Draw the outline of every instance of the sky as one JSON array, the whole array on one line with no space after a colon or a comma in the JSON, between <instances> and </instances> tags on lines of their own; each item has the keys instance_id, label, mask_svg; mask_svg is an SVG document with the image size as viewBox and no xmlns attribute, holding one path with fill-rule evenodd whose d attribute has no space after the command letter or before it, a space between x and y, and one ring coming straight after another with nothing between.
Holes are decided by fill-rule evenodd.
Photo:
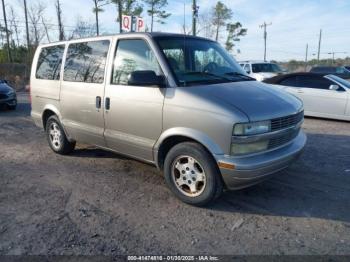
<instances>
[{"instance_id":1,"label":"sky","mask_svg":"<svg viewBox=\"0 0 350 262\"><path fill-rule=\"evenodd\" d=\"M350 56L350 0L228 0L220 0L233 11L232 23L238 21L242 23L243 27L248 29L248 33L236 45L233 53L237 60L262 60L264 49L263 30L258 26L265 22L271 24L267 29L267 60L287 61L291 59L304 60L307 43L309 47L309 59L316 58L320 28L322 31L321 58L331 58L331 52L336 52L335 57L343 57ZM187 28L191 27L192 0L169 0L167 10L171 15L164 25L155 25L154 31L170 32L181 33L185 20ZM93 0L61 0L63 15L63 21L66 31L73 30L77 17L94 24ZM104 12L100 14L100 31L104 34L113 34L118 33L119 29L116 19L117 15L117 10L114 4L103 6ZM48 22L54 25L58 23L55 14L54 0L31 0L27 0L28 5L41 1L46 7L45 12ZM18 20L23 22L23 15L22 0L5 0L7 13L11 5L18 15ZM197 0L200 15L211 12L216 1L210 0ZM59 37L57 29L53 28L49 31L51 38ZM143 17L149 25L149 18L144 11ZM221 42L226 41L223 29ZM202 24L198 24L199 29ZM24 27L19 29L24 31Z\"/></svg>"}]
</instances>

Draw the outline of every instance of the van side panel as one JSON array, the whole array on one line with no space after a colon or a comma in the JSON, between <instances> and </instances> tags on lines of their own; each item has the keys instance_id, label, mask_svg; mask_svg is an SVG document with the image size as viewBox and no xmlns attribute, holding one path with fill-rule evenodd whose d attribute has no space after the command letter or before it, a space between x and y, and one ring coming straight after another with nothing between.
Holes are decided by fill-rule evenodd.
<instances>
[{"instance_id":1,"label":"van side panel","mask_svg":"<svg viewBox=\"0 0 350 262\"><path fill-rule=\"evenodd\" d=\"M45 48L51 48L56 46L60 46L64 49L66 44L62 43L61 44L55 45L42 46L38 47L34 56L32 65L30 83L30 87L32 107L31 115L34 120L35 124L40 127L43 127L42 118L44 111L48 108L55 109L58 113L60 110L60 105L59 101L60 95L60 82L59 77L61 74L62 64L59 71L55 76L49 75L47 77L52 79L46 79L37 77L37 70L39 66L39 57ZM63 52L62 55L63 58Z\"/></svg>"}]
</instances>

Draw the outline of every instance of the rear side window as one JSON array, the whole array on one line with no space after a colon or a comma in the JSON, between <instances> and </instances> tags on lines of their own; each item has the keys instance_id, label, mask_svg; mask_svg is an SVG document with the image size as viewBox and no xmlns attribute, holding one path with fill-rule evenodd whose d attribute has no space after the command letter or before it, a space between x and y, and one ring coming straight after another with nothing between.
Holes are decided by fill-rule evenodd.
<instances>
[{"instance_id":1,"label":"rear side window","mask_svg":"<svg viewBox=\"0 0 350 262\"><path fill-rule=\"evenodd\" d=\"M290 77L284 79L279 82L280 85L286 86L297 87L296 77L294 76Z\"/></svg>"},{"instance_id":2,"label":"rear side window","mask_svg":"<svg viewBox=\"0 0 350 262\"><path fill-rule=\"evenodd\" d=\"M42 48L38 59L36 73L36 78L38 79L53 80L59 80L62 61L65 46L63 45L56 45L58 46L54 46L46 47Z\"/></svg>"},{"instance_id":3,"label":"rear side window","mask_svg":"<svg viewBox=\"0 0 350 262\"><path fill-rule=\"evenodd\" d=\"M110 43L109 40L103 40L99 41L95 41L78 43L73 43L69 45L64 70L64 81L80 82L95 83L103 83L104 79L105 65Z\"/></svg>"},{"instance_id":4,"label":"rear side window","mask_svg":"<svg viewBox=\"0 0 350 262\"><path fill-rule=\"evenodd\" d=\"M322 77L310 76L298 76L297 79L297 83L299 87L313 88L318 89L329 89L329 86L332 85L332 82Z\"/></svg>"}]
</instances>

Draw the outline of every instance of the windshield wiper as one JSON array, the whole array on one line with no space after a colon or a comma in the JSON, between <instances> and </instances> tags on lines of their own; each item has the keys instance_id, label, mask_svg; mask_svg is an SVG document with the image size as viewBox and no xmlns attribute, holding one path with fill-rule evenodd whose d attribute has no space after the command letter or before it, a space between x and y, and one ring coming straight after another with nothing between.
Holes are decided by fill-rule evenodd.
<instances>
[{"instance_id":1,"label":"windshield wiper","mask_svg":"<svg viewBox=\"0 0 350 262\"><path fill-rule=\"evenodd\" d=\"M213 77L217 78L218 80L221 79L219 80L231 81L230 79L224 76L211 73L207 72L199 71L193 71L189 72L186 72L183 74L188 75L201 75Z\"/></svg>"},{"instance_id":2,"label":"windshield wiper","mask_svg":"<svg viewBox=\"0 0 350 262\"><path fill-rule=\"evenodd\" d=\"M256 81L256 79L241 73L237 72L229 72L224 74L226 75L238 77L244 78L247 81Z\"/></svg>"}]
</instances>

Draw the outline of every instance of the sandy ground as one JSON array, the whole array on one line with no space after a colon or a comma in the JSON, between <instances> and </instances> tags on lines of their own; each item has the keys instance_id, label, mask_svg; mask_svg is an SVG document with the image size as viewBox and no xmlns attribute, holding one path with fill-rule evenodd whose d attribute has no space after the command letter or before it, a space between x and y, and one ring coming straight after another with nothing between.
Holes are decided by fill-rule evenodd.
<instances>
[{"instance_id":1,"label":"sandy ground","mask_svg":"<svg viewBox=\"0 0 350 262\"><path fill-rule=\"evenodd\" d=\"M35 127L30 117L30 106L26 95L20 93L18 111L0 111L0 255L15 254L97 255L144 254L311 254L350 254L350 123L336 121L306 118L303 128L308 135L308 142L302 157L287 170L272 179L253 187L241 191L227 192L215 203L205 208L192 207L177 200L166 187L161 173L151 166L91 147L82 145L70 156L55 155L47 144L43 131Z\"/></svg>"}]
</instances>

